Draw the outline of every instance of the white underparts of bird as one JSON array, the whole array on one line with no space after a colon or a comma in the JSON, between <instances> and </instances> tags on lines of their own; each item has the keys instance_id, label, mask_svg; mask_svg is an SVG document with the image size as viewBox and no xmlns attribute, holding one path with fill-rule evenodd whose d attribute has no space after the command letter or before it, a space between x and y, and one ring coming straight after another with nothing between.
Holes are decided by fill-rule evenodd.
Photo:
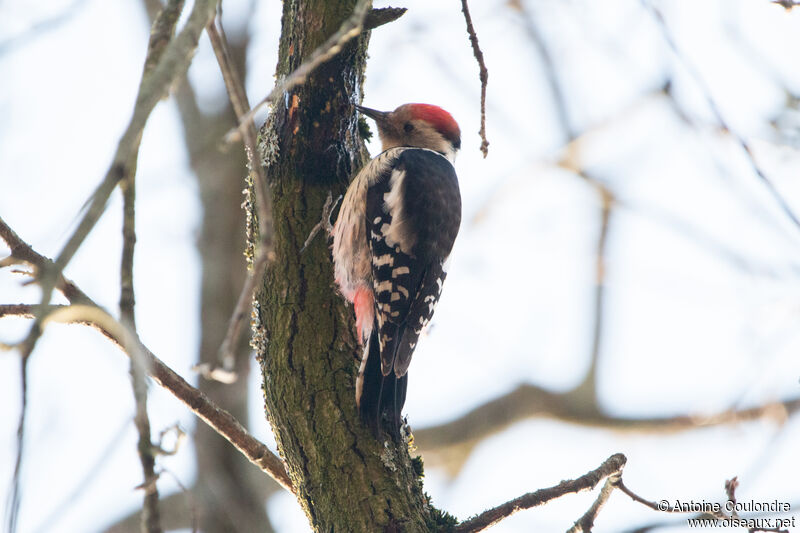
<instances>
[{"instance_id":1,"label":"white underparts of bird","mask_svg":"<svg viewBox=\"0 0 800 533\"><path fill-rule=\"evenodd\" d=\"M356 105L359 111L376 122L383 150L356 175L346 192L333 232L332 250L336 281L343 295L354 305L358 338L364 348L356 384L356 402L363 420L377 433L384 419L388 419L391 435L399 435L402 408L405 401L409 365L421 333L431 319L446 276L446 266L461 222L461 197L453 163L460 144L460 129L451 115L437 106L411 103L386 113Z\"/></svg>"}]
</instances>

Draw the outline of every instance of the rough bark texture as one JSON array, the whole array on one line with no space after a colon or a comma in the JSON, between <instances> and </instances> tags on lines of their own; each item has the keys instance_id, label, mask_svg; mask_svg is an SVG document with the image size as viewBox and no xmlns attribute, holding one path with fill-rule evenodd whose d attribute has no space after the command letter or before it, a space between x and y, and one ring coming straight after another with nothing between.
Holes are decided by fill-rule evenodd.
<instances>
[{"instance_id":1,"label":"rough bark texture","mask_svg":"<svg viewBox=\"0 0 800 533\"><path fill-rule=\"evenodd\" d=\"M314 530L327 532L428 531L437 529L405 443L393 443L386 435L378 441L358 419L354 397L354 384L360 352L355 339L352 310L335 291L328 243L323 235L318 236L302 254L298 251L320 217L326 197L343 194L350 179L367 159L353 110L361 93L368 37L367 33L349 43L337 57L319 67L305 84L291 91L273 110L267 124L262 129L260 142L273 197L276 260L269 268L256 303L255 342L262 367L267 414L299 499ZM293 70L352 13L355 0L285 0L277 75L282 77Z\"/></svg>"}]
</instances>

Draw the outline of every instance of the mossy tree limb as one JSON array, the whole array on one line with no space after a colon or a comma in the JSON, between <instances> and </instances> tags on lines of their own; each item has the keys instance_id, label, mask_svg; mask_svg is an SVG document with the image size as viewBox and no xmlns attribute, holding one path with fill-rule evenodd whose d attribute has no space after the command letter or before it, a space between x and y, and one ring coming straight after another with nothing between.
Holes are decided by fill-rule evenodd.
<instances>
[{"instance_id":1,"label":"mossy tree limb","mask_svg":"<svg viewBox=\"0 0 800 533\"><path fill-rule=\"evenodd\" d=\"M294 88L274 108L260 135L273 200L276 259L268 269L256 303L255 338L263 375L266 411L300 501L315 531L429 531L434 529L432 514L404 443L393 442L387 437L377 441L358 418L354 397L354 385L360 351L354 334L353 313L335 289L328 242L320 235L301 253L304 241L320 218L326 198L343 194L351 177L368 158L360 137L353 107L359 100L363 82L368 36L366 32L343 47L340 54L317 68L304 85ZM356 0L286 0L284 5L277 77L289 74L352 14Z\"/></svg>"}]
</instances>

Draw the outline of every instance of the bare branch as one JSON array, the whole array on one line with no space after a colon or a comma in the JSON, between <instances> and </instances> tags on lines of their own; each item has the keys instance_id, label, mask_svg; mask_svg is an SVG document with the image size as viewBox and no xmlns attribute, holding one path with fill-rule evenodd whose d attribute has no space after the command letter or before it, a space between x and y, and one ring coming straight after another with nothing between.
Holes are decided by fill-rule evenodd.
<instances>
[{"instance_id":1,"label":"bare branch","mask_svg":"<svg viewBox=\"0 0 800 533\"><path fill-rule=\"evenodd\" d=\"M735 475L732 479L726 480L724 485L726 494L729 501L736 503L736 497L735 492L739 485L738 479ZM735 504L732 513L732 517L738 517L738 512L735 510Z\"/></svg>"},{"instance_id":2,"label":"bare branch","mask_svg":"<svg viewBox=\"0 0 800 533\"><path fill-rule=\"evenodd\" d=\"M462 10L465 20L474 56L479 66L479 77L481 84L481 124L479 132L481 139L481 144L480 149L483 154L484 158L488 156L488 147L489 143L486 137L486 90L488 79L488 71L486 67L482 51L479 45L478 38L475 31L470 14L467 0L461 0Z\"/></svg>"},{"instance_id":3,"label":"bare branch","mask_svg":"<svg viewBox=\"0 0 800 533\"><path fill-rule=\"evenodd\" d=\"M770 527L770 521L766 521L767 527L757 527L761 524L755 520L749 523L750 518L743 519L737 512L735 492L739 485L737 477L725 481L724 487L727 499L725 503L700 503L693 505L687 505L683 508L670 505L664 498L657 503L646 499L631 491L624 483L619 472L609 476L600 494L586 514L573 525L566 533L590 532L593 526L593 522L602 506L616 487L634 501L643 505L657 512L679 514L695 514L696 518L709 517L718 521L741 521L748 520L748 525L752 523L749 528L748 532L767 532L788 533L788 530L777 527ZM653 525L637 528L636 531L647 531L669 525L665 523L661 526ZM748 527L744 522L740 527Z\"/></svg>"},{"instance_id":4,"label":"bare branch","mask_svg":"<svg viewBox=\"0 0 800 533\"><path fill-rule=\"evenodd\" d=\"M256 439L229 413L215 404L202 392L189 384L158 358L132 334L132 332L101 308L93 304L87 305L60 306L46 317L48 321L71 323L90 324L99 329L108 337L127 352L134 349L140 350L147 364L151 377L160 385L168 390L195 413L203 421L232 444L252 462L286 489L292 492L293 488L281 460L262 443Z\"/></svg>"},{"instance_id":5,"label":"bare branch","mask_svg":"<svg viewBox=\"0 0 800 533\"><path fill-rule=\"evenodd\" d=\"M583 516L577 520L571 528L567 530L567 533L591 532L594 525L594 521L602 508L608 500L616 485L620 478L620 473L615 473L607 478L598 496L591 506Z\"/></svg>"},{"instance_id":6,"label":"bare branch","mask_svg":"<svg viewBox=\"0 0 800 533\"><path fill-rule=\"evenodd\" d=\"M313 227L300 250L302 254L319 232L323 227L329 235L332 231L333 227L330 221L330 215L342 197L341 195L337 198L336 203L333 203L332 195L329 193L323 206L321 218L319 222Z\"/></svg>"},{"instance_id":7,"label":"bare branch","mask_svg":"<svg viewBox=\"0 0 800 533\"><path fill-rule=\"evenodd\" d=\"M66 307L65 305L48 305L43 313L37 305L25 304L0 304L0 318L12 316L26 318L34 318L37 313L43 314L49 314L59 309Z\"/></svg>"},{"instance_id":8,"label":"bare branch","mask_svg":"<svg viewBox=\"0 0 800 533\"><path fill-rule=\"evenodd\" d=\"M7 502L6 517L7 515L7 529L8 533L15 533L21 500L20 479L23 454L24 438L24 431L27 408L27 358L21 361L20 377L21 393L21 405L17 431L17 447L15 459L13 476L11 481L10 496Z\"/></svg>"},{"instance_id":9,"label":"bare branch","mask_svg":"<svg viewBox=\"0 0 800 533\"><path fill-rule=\"evenodd\" d=\"M743 136L731 129L721 112L708 86L692 63L687 60L678 47L662 14L657 7L647 0L641 0L643 4L652 14L658 25L667 44L689 73L693 77L704 97L711 112L716 120L721 131L730 135L740 146L753 171L762 182L770 194L784 213L796 226L800 227L800 221L786 200L777 189L758 163L750 145ZM787 7L784 3L776 2L790 10L793 4Z\"/></svg>"},{"instance_id":10,"label":"bare branch","mask_svg":"<svg viewBox=\"0 0 800 533\"><path fill-rule=\"evenodd\" d=\"M40 274L39 281L42 291L41 304L48 304L61 272L70 261L103 213L108 199L116 186L130 171L129 164L141 137L145 125L157 102L167 94L174 80L186 72L201 32L213 15L218 0L196 0L182 32L163 49L156 47L161 57L150 73L143 75L132 116L119 142L111 165L89 201L83 217L54 262L53 266ZM36 320L20 347L23 358L28 358L41 334L40 320Z\"/></svg>"},{"instance_id":11,"label":"bare branch","mask_svg":"<svg viewBox=\"0 0 800 533\"><path fill-rule=\"evenodd\" d=\"M225 337L219 349L219 359L222 364L223 373L221 375L218 368L211 368L203 374L210 378L219 374L221 379L215 378L223 383L227 376L235 381L236 377L233 367L235 343L239 336L244 319L249 316L252 305L252 298L258 282L261 280L268 263L274 260L275 255L261 244L259 250L240 293L234 310L230 318Z\"/></svg>"},{"instance_id":12,"label":"bare branch","mask_svg":"<svg viewBox=\"0 0 800 533\"><path fill-rule=\"evenodd\" d=\"M280 458L275 455L262 443L253 437L230 413L214 404L204 393L189 384L145 347L141 346L152 368L152 377L160 385L168 390L191 409L198 417L230 442L253 463L270 476L288 491L293 492L292 484Z\"/></svg>"},{"instance_id":13,"label":"bare branch","mask_svg":"<svg viewBox=\"0 0 800 533\"><path fill-rule=\"evenodd\" d=\"M58 504L52 507L50 512L41 522L35 533L45 533L55 530L54 524L69 511L80 496L82 492L92 485L103 468L117 450L129 428L130 420L123 420L121 424L101 452L94 457L94 463L89 467L78 481L74 483L72 491L62 498Z\"/></svg>"},{"instance_id":14,"label":"bare branch","mask_svg":"<svg viewBox=\"0 0 800 533\"><path fill-rule=\"evenodd\" d=\"M619 453L611 456L597 468L573 480L563 481L555 486L531 492L482 513L457 525L453 530L458 533L471 533L484 530L518 511L538 506L565 495L592 489L602 480L613 475L619 475L627 460L623 454Z\"/></svg>"},{"instance_id":15,"label":"bare branch","mask_svg":"<svg viewBox=\"0 0 800 533\"><path fill-rule=\"evenodd\" d=\"M144 79L152 73L163 56L166 49L174 35L177 23L185 3L184 0L167 0L166 4L158 13L153 21L148 42L148 51L146 55L143 71L142 84L144 83Z\"/></svg>"},{"instance_id":16,"label":"bare branch","mask_svg":"<svg viewBox=\"0 0 800 533\"><path fill-rule=\"evenodd\" d=\"M533 17L524 2L517 2L514 7L519 10L522 16L528 36L538 53L545 73L558 119L567 139L568 144L573 142L579 135L575 130L568 112L564 95L552 55Z\"/></svg>"},{"instance_id":17,"label":"bare branch","mask_svg":"<svg viewBox=\"0 0 800 533\"><path fill-rule=\"evenodd\" d=\"M787 11L791 11L793 7L797 7L800 3L796 0L771 0L771 3L778 5L782 7Z\"/></svg>"},{"instance_id":18,"label":"bare branch","mask_svg":"<svg viewBox=\"0 0 800 533\"><path fill-rule=\"evenodd\" d=\"M340 27L335 33L316 49L311 54L302 64L274 87L271 92L249 111L240 118L238 127L231 130L225 136L226 142L230 143L239 140L242 134L242 128L248 121L252 121L255 115L262 107L273 102L295 86L305 83L306 79L318 66L334 57L342 50L343 46L362 32L364 20L371 4L371 0L359 0L354 9L352 14Z\"/></svg>"},{"instance_id":19,"label":"bare branch","mask_svg":"<svg viewBox=\"0 0 800 533\"><path fill-rule=\"evenodd\" d=\"M186 507L188 507L191 524L191 529L192 533L196 533L199 529L198 506L194 499L190 490L183 484L178 476L168 469L162 469L162 472L168 474L173 479L180 489L186 501Z\"/></svg>"},{"instance_id":20,"label":"bare branch","mask_svg":"<svg viewBox=\"0 0 800 533\"><path fill-rule=\"evenodd\" d=\"M616 483L616 487L628 496L634 501L643 505L655 511L669 513L687 513L679 508L670 505L665 499L657 503L646 499L631 491L620 478ZM718 519L723 519L727 517L723 514L715 513L707 513Z\"/></svg>"},{"instance_id":21,"label":"bare branch","mask_svg":"<svg viewBox=\"0 0 800 533\"><path fill-rule=\"evenodd\" d=\"M458 418L438 426L419 429L414 431L415 440L427 454L441 452L449 460L459 459L458 455L466 456L479 441L504 429L521 420L532 418L551 418L582 426L595 427L619 432L664 433L683 431L709 426L735 424L760 419L771 419L781 423L789 416L800 411L800 397L743 409L724 411L708 415L685 415L681 416L634 418L610 416L587 406L581 400L582 396L574 391L555 393L526 383L507 394L477 407ZM452 448L458 446L458 454Z\"/></svg>"},{"instance_id":22,"label":"bare branch","mask_svg":"<svg viewBox=\"0 0 800 533\"><path fill-rule=\"evenodd\" d=\"M215 2L208 0L201 0L195 3L195 8L179 38L170 47L166 46L174 27L174 21L170 23L168 17L161 17L162 25L155 25L149 44L146 62L133 115L126 131L120 140L113 163L92 197L83 218L55 261L39 260L36 265L38 272L37 277L42 288L41 306L36 310L41 313L49 302L54 288L69 287L61 273L102 214L108 198L118 182L128 175L132 175L142 131L149 115L157 102L167 91L173 80L185 71L189 64L191 52L196 46L199 34L205 24L198 24L198 19L211 18L207 13L210 6L212 15ZM18 474L21 459L26 401L26 369L29 356L42 332L41 322L44 315L38 315L21 347L22 359L22 408L18 433L18 453L9 524L12 531L15 526L16 509L19 505ZM16 255L19 251L28 257L32 251L27 245L21 247L19 238L3 223L5 231L2 236L12 248L12 255ZM183 3L172 1L164 13L173 13L176 21ZM149 531L160 531L157 522L157 512L145 513L151 515ZM123 300L129 297L123 280ZM123 264L128 260L123 257Z\"/></svg>"},{"instance_id":23,"label":"bare branch","mask_svg":"<svg viewBox=\"0 0 800 533\"><path fill-rule=\"evenodd\" d=\"M219 350L219 360L224 371L223 375L235 378L233 371L234 347L239 335L244 319L250 315L249 311L257 282L261 280L268 263L275 258L273 238L272 200L263 166L257 157L256 141L258 132L252 119L245 119L249 105L245 89L231 59L228 45L220 17L218 17L208 25L207 31L221 70L230 101L240 125L245 147L250 175L256 195L256 206L258 210L259 240L255 259L240 293L236 306L229 321L227 332ZM213 376L216 369L211 369L206 375Z\"/></svg>"},{"instance_id":24,"label":"bare branch","mask_svg":"<svg viewBox=\"0 0 800 533\"><path fill-rule=\"evenodd\" d=\"M158 533L162 531L159 507L159 495L157 485L158 476L155 471L155 457L151 436L151 425L147 410L147 401L146 362L138 349L127 350L131 358L130 371L135 407L134 424L138 433L137 450L143 473L144 497L141 522L142 530L151 533ZM141 136L131 146L127 166L128 170L120 181L123 199L123 226L122 231L123 241L120 271L120 293L119 306L121 323L136 336L135 308L135 298L133 278L134 253L136 240L135 219L136 179L136 169ZM142 85L155 69L174 35L176 25L184 5L184 0L169 0L154 20L151 30L142 77Z\"/></svg>"},{"instance_id":25,"label":"bare branch","mask_svg":"<svg viewBox=\"0 0 800 533\"><path fill-rule=\"evenodd\" d=\"M11 250L11 254L10 258L4 259L2 266L7 266L8 259L13 259L27 263L35 267L37 271L47 270L53 268L53 264L51 260L37 253L25 242L6 224L4 220L0 216L0 238L8 245ZM59 274L57 279L56 288L69 300L74 303L84 303L89 300L88 296L62 275Z\"/></svg>"},{"instance_id":26,"label":"bare branch","mask_svg":"<svg viewBox=\"0 0 800 533\"><path fill-rule=\"evenodd\" d=\"M186 24L178 36L165 47L153 46L152 52L161 56L157 63L143 75L132 117L120 140L111 166L102 182L91 199L87 210L78 227L55 260L57 272L62 271L102 214L105 204L115 185L126 175L131 154L138 143L145 125L157 102L167 94L174 80L185 73L197 44L200 34L214 14L216 0L199 0L195 2Z\"/></svg>"},{"instance_id":27,"label":"bare branch","mask_svg":"<svg viewBox=\"0 0 800 533\"><path fill-rule=\"evenodd\" d=\"M136 350L141 350L150 374L157 383L169 391L192 410L198 417L237 448L245 457L289 491L293 492L292 484L280 458L274 454L262 443L256 439L227 411L219 407L203 393L188 383L158 358L134 336ZM49 320L66 320L72 323L90 323L118 345L122 346L124 327L75 286L74 288L81 306L47 306ZM33 265L46 265L50 260L36 252L16 235L0 217L0 238L4 239L12 249L23 249ZM46 311L31 306L26 310L22 308L20 315ZM71 307L70 313L65 312Z\"/></svg>"},{"instance_id":28,"label":"bare branch","mask_svg":"<svg viewBox=\"0 0 800 533\"><path fill-rule=\"evenodd\" d=\"M573 392L577 395L582 395L586 404L592 406L597 406L597 393L596 388L598 367L602 348L606 286L605 280L607 267L606 252L615 198L613 194L601 181L596 179L585 171L581 171L579 175L594 186L598 192L601 203L599 226L595 258L594 322L590 358L590 365L585 377Z\"/></svg>"},{"instance_id":29,"label":"bare branch","mask_svg":"<svg viewBox=\"0 0 800 533\"><path fill-rule=\"evenodd\" d=\"M59 12L33 23L30 27L15 35L8 38L0 43L0 56L5 55L29 41L56 29L68 21L77 14L88 4L87 0L74 0L71 4L65 7Z\"/></svg>"}]
</instances>

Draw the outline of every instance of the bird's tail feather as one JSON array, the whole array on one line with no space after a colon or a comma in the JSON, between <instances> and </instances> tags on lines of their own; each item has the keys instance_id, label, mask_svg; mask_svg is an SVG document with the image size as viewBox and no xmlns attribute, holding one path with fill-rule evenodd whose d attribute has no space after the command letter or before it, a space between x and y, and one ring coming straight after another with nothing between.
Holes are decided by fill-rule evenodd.
<instances>
[{"instance_id":1,"label":"bird's tail feather","mask_svg":"<svg viewBox=\"0 0 800 533\"><path fill-rule=\"evenodd\" d=\"M393 368L385 377L381 370L381 360L378 328L374 327L369 339L369 347L365 351L366 363L362 364L363 372L359 377L360 383L359 411L363 421L371 428L374 435L378 435L384 419L388 420L390 432L393 437L399 437L399 432L402 420L401 412L405 401L408 378L407 374L397 379ZM385 348L395 349L398 343L392 345ZM402 337L398 335L394 338Z\"/></svg>"}]
</instances>

